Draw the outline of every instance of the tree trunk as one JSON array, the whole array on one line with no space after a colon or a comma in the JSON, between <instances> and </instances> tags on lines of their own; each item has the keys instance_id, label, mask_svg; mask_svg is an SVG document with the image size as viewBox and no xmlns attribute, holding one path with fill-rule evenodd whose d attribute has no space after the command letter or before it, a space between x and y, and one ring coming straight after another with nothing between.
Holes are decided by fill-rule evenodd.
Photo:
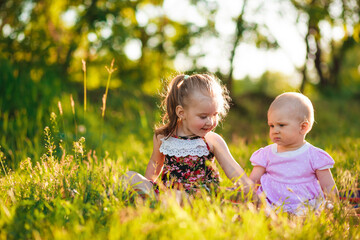
<instances>
[{"instance_id":1,"label":"tree trunk","mask_svg":"<svg viewBox=\"0 0 360 240\"><path fill-rule=\"evenodd\" d=\"M233 75L234 65L234 61L236 50L237 47L242 37L244 29L243 24L243 16L245 11L246 3L247 5L247 0L244 0L244 1L241 12L240 13L237 19L236 26L236 31L235 38L231 52L230 59L230 68L228 77L226 83L226 85L230 93L230 96L232 96L233 84Z\"/></svg>"},{"instance_id":2,"label":"tree trunk","mask_svg":"<svg viewBox=\"0 0 360 240\"><path fill-rule=\"evenodd\" d=\"M303 93L304 93L306 82L307 84L307 67L306 65L309 58L310 50L309 43L308 39L310 35L310 28L308 24L308 29L307 33L305 37L306 50L306 54L304 63L303 67L301 71L302 75L302 80L300 88L300 92Z\"/></svg>"}]
</instances>

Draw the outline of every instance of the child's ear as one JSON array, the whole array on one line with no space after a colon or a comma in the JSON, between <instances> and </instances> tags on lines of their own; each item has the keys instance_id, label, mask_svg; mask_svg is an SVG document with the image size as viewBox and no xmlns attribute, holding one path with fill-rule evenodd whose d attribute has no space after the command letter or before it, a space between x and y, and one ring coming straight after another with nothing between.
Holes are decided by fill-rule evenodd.
<instances>
[{"instance_id":1,"label":"child's ear","mask_svg":"<svg viewBox=\"0 0 360 240\"><path fill-rule=\"evenodd\" d=\"M176 114L178 117L179 118L183 120L185 116L183 115L185 115L184 112L184 108L180 105L179 104L176 108Z\"/></svg>"},{"instance_id":2,"label":"child's ear","mask_svg":"<svg viewBox=\"0 0 360 240\"><path fill-rule=\"evenodd\" d=\"M302 134L306 134L311 130L310 123L307 121L303 121L300 126L300 133Z\"/></svg>"}]
</instances>

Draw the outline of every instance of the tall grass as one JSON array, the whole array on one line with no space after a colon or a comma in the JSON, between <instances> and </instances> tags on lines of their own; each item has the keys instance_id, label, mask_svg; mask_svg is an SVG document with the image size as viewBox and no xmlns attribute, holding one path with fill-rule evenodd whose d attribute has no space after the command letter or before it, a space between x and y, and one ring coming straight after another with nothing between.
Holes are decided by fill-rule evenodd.
<instances>
[{"instance_id":1,"label":"tall grass","mask_svg":"<svg viewBox=\"0 0 360 240\"><path fill-rule=\"evenodd\" d=\"M108 73L108 77L106 87L105 94L103 96L102 103L103 101L102 114L103 119L105 115L106 105L106 104L108 93L111 77L113 72L117 70L117 68L114 68L114 63L115 59L113 59L111 63L110 67L105 66L106 69Z\"/></svg>"},{"instance_id":2,"label":"tall grass","mask_svg":"<svg viewBox=\"0 0 360 240\"><path fill-rule=\"evenodd\" d=\"M235 204L230 202L230 192L221 192L217 195L206 195L191 201L192 205L179 206L174 199L165 197L162 202L155 202L149 199L144 202L132 193L124 190L119 179L125 170L124 165L108 157L100 159L92 152L86 150L84 138L73 143L73 151L58 159L50 126L44 129L46 151L35 165L28 158L22 161L18 170L10 173L2 178L0 184L0 226L1 238L20 239L44 238L59 239L180 239L261 239L355 239L360 238L359 219L350 205L346 201L336 205L332 211L326 210L319 214L310 213L305 217L301 218L282 213L275 215L268 215L263 208L258 209L252 204L247 202ZM339 188L349 188L348 182L338 181ZM251 150L244 145L241 152ZM351 177L358 178L358 172ZM144 153L142 157L147 157Z\"/></svg>"},{"instance_id":3,"label":"tall grass","mask_svg":"<svg viewBox=\"0 0 360 240\"><path fill-rule=\"evenodd\" d=\"M87 107L87 76L86 72L87 74L86 67L86 61L84 60L82 60L82 69L84 74L83 74L84 90L84 118L85 116L85 115Z\"/></svg>"},{"instance_id":4,"label":"tall grass","mask_svg":"<svg viewBox=\"0 0 360 240\"><path fill-rule=\"evenodd\" d=\"M38 122L32 122L27 119L25 111L17 113L18 118L10 118L6 112L1 112L2 125L5 135L1 135L0 162L0 239L263 239L360 239L359 218L353 204L347 201L342 201L335 205L334 210L326 210L320 213L311 212L305 217L297 217L284 213L268 214L262 206L258 208L250 202L233 203L232 192L223 191L216 195L208 195L204 194L181 207L171 196L162 196L162 202L149 199L144 201L134 193L124 189L119 177L128 170L135 170L143 174L152 151L152 125L160 119L159 114L155 109L156 104L147 105L148 100L139 100L117 94L119 100L109 98L109 103L106 121L104 103L100 114L95 103L84 105L85 119L79 119L75 108L81 108L80 100L70 94L64 94L50 103L50 118L45 122L39 121L46 111L43 106L38 106ZM359 103L352 101L319 99L315 103L317 123L308 137L308 141L330 153L336 162L333 174L339 190L349 192L359 187L360 169L359 155L360 143L358 134L360 127L355 123L359 116ZM233 110L223 124L217 130L227 141L234 157L249 174L251 167L249 160L251 153L268 142L266 121L263 114L268 106L254 101L248 101L246 107L251 110L245 119L243 114ZM107 97L111 75L114 70L113 61L108 70L108 78L104 95ZM34 139L28 139L25 128L35 128L38 133ZM232 184L221 170L221 187L228 187ZM99 136L103 139L103 143L99 145ZM319 109L333 109L330 111L323 111ZM12 166L11 161L18 162Z\"/></svg>"}]
</instances>

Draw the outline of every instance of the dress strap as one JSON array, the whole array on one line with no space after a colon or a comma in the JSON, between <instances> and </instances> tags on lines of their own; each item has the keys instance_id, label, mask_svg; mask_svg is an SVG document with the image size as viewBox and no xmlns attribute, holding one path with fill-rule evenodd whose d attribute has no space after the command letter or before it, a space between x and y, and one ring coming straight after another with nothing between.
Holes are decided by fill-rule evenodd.
<instances>
[{"instance_id":1,"label":"dress strap","mask_svg":"<svg viewBox=\"0 0 360 240\"><path fill-rule=\"evenodd\" d=\"M207 142L205 138L206 137L202 137L202 138L206 145L208 150L210 151L208 152L212 152L210 150L210 147Z\"/></svg>"},{"instance_id":2,"label":"dress strap","mask_svg":"<svg viewBox=\"0 0 360 240\"><path fill-rule=\"evenodd\" d=\"M189 140L191 140L200 138L202 137L196 136L190 136L192 137L186 136L178 136L174 134L174 135L171 136L178 139Z\"/></svg>"},{"instance_id":3,"label":"dress strap","mask_svg":"<svg viewBox=\"0 0 360 240\"><path fill-rule=\"evenodd\" d=\"M184 136L178 136L175 134L174 133L173 137L179 139L189 140L198 139L200 138L205 142L206 146L210 153L210 147L207 142L205 138L206 137L194 136L190 137Z\"/></svg>"}]
</instances>

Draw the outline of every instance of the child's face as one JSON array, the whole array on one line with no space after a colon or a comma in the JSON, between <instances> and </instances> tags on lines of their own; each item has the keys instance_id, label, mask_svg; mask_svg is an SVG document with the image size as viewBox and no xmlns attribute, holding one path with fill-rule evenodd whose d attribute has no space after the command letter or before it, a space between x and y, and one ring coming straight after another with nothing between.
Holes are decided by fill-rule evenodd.
<instances>
[{"instance_id":1,"label":"child's face","mask_svg":"<svg viewBox=\"0 0 360 240\"><path fill-rule=\"evenodd\" d=\"M304 141L305 135L303 131L301 131L302 127L302 123L296 115L296 112L292 111L289 107L284 106L279 109L270 109L268 113L268 124L270 129L269 134L271 140L278 145L278 152L283 152L288 151L295 150L299 148L304 144L305 140Z\"/></svg>"},{"instance_id":2,"label":"child's face","mask_svg":"<svg viewBox=\"0 0 360 240\"><path fill-rule=\"evenodd\" d=\"M215 98L205 95L200 92L196 92L192 94L190 99L183 111L183 117L182 124L183 125L179 126L178 133L179 134L187 136L194 135L198 136L203 137L209 132L217 126L218 120L218 105Z\"/></svg>"}]
</instances>

